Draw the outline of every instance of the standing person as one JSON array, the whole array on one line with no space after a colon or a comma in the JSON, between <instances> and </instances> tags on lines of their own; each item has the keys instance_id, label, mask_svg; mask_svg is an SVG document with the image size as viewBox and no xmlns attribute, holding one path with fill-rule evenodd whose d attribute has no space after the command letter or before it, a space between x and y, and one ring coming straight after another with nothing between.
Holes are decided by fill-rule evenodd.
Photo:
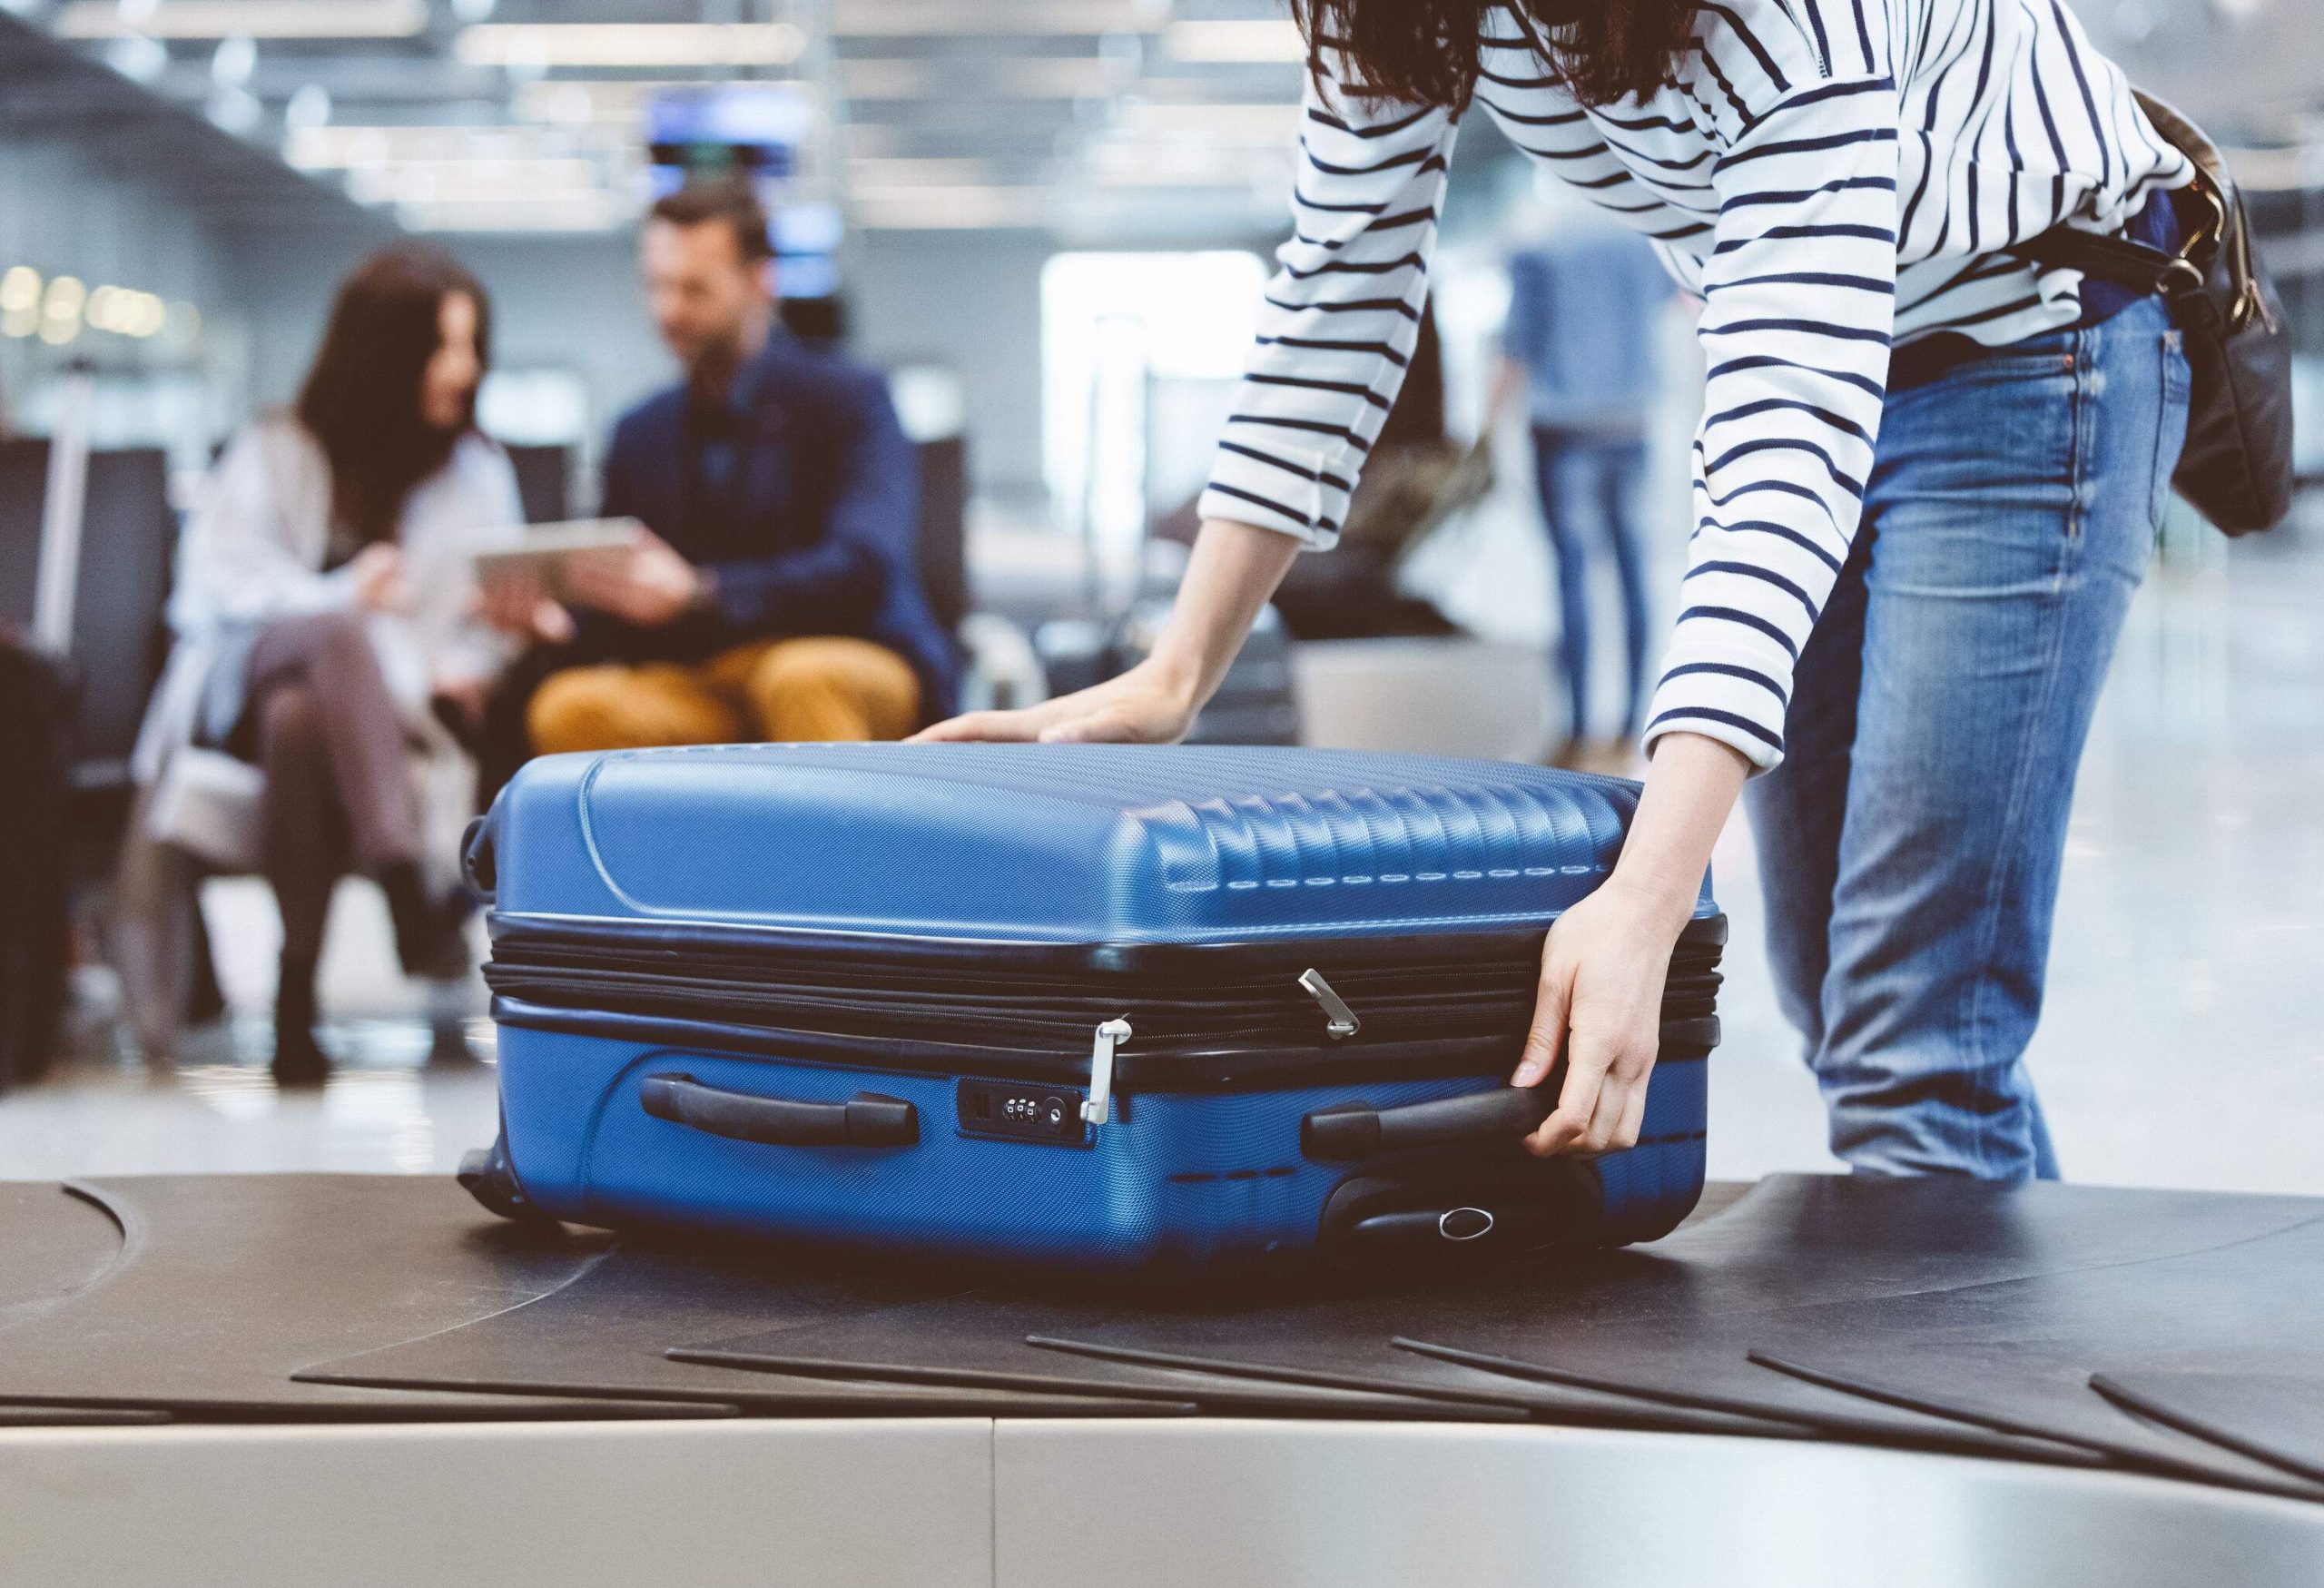
<instances>
[{"instance_id":1,"label":"standing person","mask_svg":"<svg viewBox=\"0 0 2324 1588\"><path fill-rule=\"evenodd\" d=\"M283 933L275 1019L274 1075L288 1085L321 1080L329 1066L314 1038L315 979L336 880L350 867L374 878L385 891L404 968L419 974L464 971L463 898L431 896L423 879L412 749L437 713L473 714L505 653L504 642L475 618L470 554L524 518L508 458L474 428L475 398L488 361L489 302L477 281L445 252L405 242L371 256L340 287L321 344L293 409L251 423L227 447L180 541L170 617L176 642L135 752L139 782L150 787L171 755L189 743L225 746L262 768L261 865L281 906ZM134 836L123 862L132 896L146 894L160 861Z\"/></svg>"},{"instance_id":2,"label":"standing person","mask_svg":"<svg viewBox=\"0 0 2324 1588\"><path fill-rule=\"evenodd\" d=\"M1535 1023L1513 1081L1534 1086L1568 1061L1556 1108L1529 1143L1537 1153L1615 1150L1637 1139L1667 963L1718 833L1750 774L1777 982L1827 1100L1834 1149L1860 1170L2025 1179L2058 1169L2021 1055L2037 1016L2069 800L2093 706L2184 439L2189 369L2162 303L2030 266L2007 251L2057 224L2174 243L2173 191L2193 177L2064 8L1971 0L1612 0L1544 15L1537 0L1299 0L1311 52L1293 240L1285 246L1175 613L1147 663L1100 686L1019 713L970 715L931 736L1169 741L1216 683L1254 612L1301 545L1327 544L1411 341L1456 123L1473 104L1529 153L1652 240L1679 281L1701 297L1708 401L1695 448L1695 520L1678 620L1644 733L1649 765L1634 824L1612 875L1548 934Z\"/></svg>"},{"instance_id":3,"label":"standing person","mask_svg":"<svg viewBox=\"0 0 2324 1588\"><path fill-rule=\"evenodd\" d=\"M1610 222L1571 222L1545 240L1513 252L1508 265L1511 297L1494 408L1524 392L1532 439L1539 498L1555 565L1561 626L1557 656L1570 701L1567 742L1552 759L1558 765L1579 766L1627 757L1629 735L1637 730L1649 685L1648 614L1639 513L1647 464L1647 424L1655 390L1657 315L1672 295L1669 278L1642 238ZM1627 688L1624 709L1608 745L1593 742L1590 711L1590 574L1610 550L1620 586Z\"/></svg>"},{"instance_id":4,"label":"standing person","mask_svg":"<svg viewBox=\"0 0 2324 1588\"><path fill-rule=\"evenodd\" d=\"M655 204L641 235L641 265L657 329L685 370L682 382L645 400L618 422L606 464L603 512L637 518L647 527L627 551L578 560L566 580L573 611L545 605L538 589L512 582L487 591L495 621L558 641L528 668L537 688L507 692L496 713L502 779L526 754L760 739L799 740L897 739L950 708L958 662L920 587L915 560L917 463L880 374L832 349L810 352L776 327L767 215L745 186L718 183L685 187Z\"/></svg>"}]
</instances>

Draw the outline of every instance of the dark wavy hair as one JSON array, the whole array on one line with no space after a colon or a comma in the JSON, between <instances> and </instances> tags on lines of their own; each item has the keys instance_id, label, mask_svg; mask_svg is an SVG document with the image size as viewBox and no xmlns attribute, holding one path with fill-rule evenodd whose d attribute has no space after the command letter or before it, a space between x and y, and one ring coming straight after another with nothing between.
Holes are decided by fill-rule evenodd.
<instances>
[{"instance_id":1,"label":"dark wavy hair","mask_svg":"<svg viewBox=\"0 0 2324 1588\"><path fill-rule=\"evenodd\" d=\"M480 365L488 367L489 302L480 284L449 253L430 244L402 242L371 255L340 285L322 341L296 402L296 416L322 447L330 466L334 526L359 546L393 538L409 492L443 466L462 435L474 427L474 391L459 423L447 429L429 424L420 411L423 373L440 345L439 316L446 298L463 293L477 306L477 346Z\"/></svg>"},{"instance_id":2,"label":"dark wavy hair","mask_svg":"<svg viewBox=\"0 0 2324 1588\"><path fill-rule=\"evenodd\" d=\"M1290 0L1294 15L1307 42L1310 71L1324 78L1324 50L1337 51L1344 64L1339 81L1362 96L1465 109L1478 76L1481 33L1487 15L1506 9L1571 93L1583 104L1600 105L1634 94L1650 94L1672 80L1678 57L1689 47L1699 0Z\"/></svg>"}]
</instances>

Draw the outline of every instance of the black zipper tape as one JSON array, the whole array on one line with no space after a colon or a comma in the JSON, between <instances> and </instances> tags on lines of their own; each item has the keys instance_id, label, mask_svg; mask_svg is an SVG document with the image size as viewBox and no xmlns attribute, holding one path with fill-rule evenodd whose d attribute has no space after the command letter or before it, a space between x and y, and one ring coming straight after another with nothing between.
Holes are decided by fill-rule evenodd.
<instances>
[{"instance_id":1,"label":"black zipper tape","mask_svg":"<svg viewBox=\"0 0 2324 1588\"><path fill-rule=\"evenodd\" d=\"M989 985L1017 982L1086 985L1093 975L1208 987L1225 979L1257 978L1323 963L1329 972L1370 968L1394 970L1539 958L1547 922L1482 930L1324 934L1306 938L1157 943L1076 943L773 929L714 922L602 920L494 912L489 922L495 961L523 962L543 957L659 965L716 963L743 968L745 974L800 971L821 976L870 973L888 986L929 977ZM1728 934L1725 916L1716 913L1689 920L1679 939L1678 952L1723 947Z\"/></svg>"},{"instance_id":2,"label":"black zipper tape","mask_svg":"<svg viewBox=\"0 0 2324 1588\"><path fill-rule=\"evenodd\" d=\"M1102 1021L1127 1016L1137 1033L1115 1058L1116 1083L1131 1091L1212 1090L1498 1073L1514 1067L1534 1009L1541 932L1442 934L1270 944L1256 957L1238 944L1145 956L1133 967L1103 965L1087 946L996 944L990 956L892 950L902 939L817 938L694 926L610 931L602 924L496 921L494 959L486 968L495 1018L507 1026L857 1067L1075 1086L1088 1083L1090 1034ZM1718 1041L1716 1003L1724 917L1692 922L1675 950L1662 1006L1664 1061L1702 1057ZM1360 1017L1359 1031L1343 1041L1329 1036L1330 1017L1296 979L1313 966Z\"/></svg>"},{"instance_id":3,"label":"black zipper tape","mask_svg":"<svg viewBox=\"0 0 2324 1588\"><path fill-rule=\"evenodd\" d=\"M780 945L704 944L693 952L541 934L500 937L485 977L497 997L531 1007L854 1036L1076 1048L1100 1021L1128 1015L1144 1051L1174 1045L1304 1046L1330 1028L1330 1012L1284 967L1211 961L1212 974L1067 972L1056 965L987 967L807 960L779 952ZM1442 942L1406 937L1401 961L1347 964L1330 952L1345 945L1322 942L1285 962L1317 969L1358 1016L1366 1043L1449 1037L1523 1036L1536 999L1538 937L1462 942L1472 953L1450 958ZM1707 1017L1715 1011L1719 943L1710 932L1678 944L1665 988L1665 1021Z\"/></svg>"},{"instance_id":4,"label":"black zipper tape","mask_svg":"<svg viewBox=\"0 0 2324 1588\"><path fill-rule=\"evenodd\" d=\"M1089 1085L1089 1051L873 1035L794 1030L702 1019L546 1006L503 995L492 1000L492 1018L504 1027L665 1047L690 1053L767 1058L839 1068L996 1080L1070 1087ZM1521 1032L1513 1035L1250 1047L1122 1047L1115 1056L1116 1093L1232 1092L1506 1074L1514 1069L1522 1045ZM1716 1016L1665 1022L1659 1064L1702 1062L1719 1041Z\"/></svg>"}]
</instances>

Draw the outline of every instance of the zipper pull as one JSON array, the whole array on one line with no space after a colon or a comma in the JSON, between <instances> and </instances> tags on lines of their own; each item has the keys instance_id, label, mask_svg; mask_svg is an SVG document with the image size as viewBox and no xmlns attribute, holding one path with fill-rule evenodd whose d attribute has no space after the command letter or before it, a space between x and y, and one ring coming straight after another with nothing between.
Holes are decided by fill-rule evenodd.
<instances>
[{"instance_id":1,"label":"zipper pull","mask_svg":"<svg viewBox=\"0 0 2324 1588\"><path fill-rule=\"evenodd\" d=\"M1109 1113L1116 1046L1131 1039L1133 1030L1126 1019L1118 1017L1099 1024L1095 1030L1088 1096L1080 1106L1080 1119L1094 1127L1107 1122Z\"/></svg>"},{"instance_id":2,"label":"zipper pull","mask_svg":"<svg viewBox=\"0 0 2324 1588\"><path fill-rule=\"evenodd\" d=\"M1360 1020L1318 970L1310 967L1298 978L1298 984L1315 999L1327 1016L1327 1033L1334 1040L1343 1040L1357 1033L1360 1029Z\"/></svg>"}]
</instances>

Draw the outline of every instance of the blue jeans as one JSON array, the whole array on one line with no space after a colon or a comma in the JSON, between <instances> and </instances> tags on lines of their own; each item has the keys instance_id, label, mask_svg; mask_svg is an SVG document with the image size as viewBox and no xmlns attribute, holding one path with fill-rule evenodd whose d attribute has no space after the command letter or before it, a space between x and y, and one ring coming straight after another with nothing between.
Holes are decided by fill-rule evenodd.
<instances>
[{"instance_id":1,"label":"blue jeans","mask_svg":"<svg viewBox=\"0 0 2324 1588\"><path fill-rule=\"evenodd\" d=\"M1646 443L1636 438L1608 437L1536 425L1533 433L1538 489L1555 562L1561 614L1558 659L1571 696L1570 735L1587 735L1590 640L1588 575L1600 545L1610 546L1620 582L1627 646L1629 704L1620 730L1627 735L1637 722L1648 685L1649 644L1637 505L1647 461Z\"/></svg>"},{"instance_id":2,"label":"blue jeans","mask_svg":"<svg viewBox=\"0 0 2324 1588\"><path fill-rule=\"evenodd\" d=\"M1749 788L1778 997L1828 1102L1832 1149L1861 1172L1955 1173L1998 1180L2057 1178L2058 1165L2022 1055L2038 1018L2071 795L2090 720L2125 613L2155 538L2186 427L2188 366L2159 301L2147 298L2095 326L2037 336L1888 399L1853 554L1801 657L1787 719L1787 759Z\"/></svg>"}]
</instances>

